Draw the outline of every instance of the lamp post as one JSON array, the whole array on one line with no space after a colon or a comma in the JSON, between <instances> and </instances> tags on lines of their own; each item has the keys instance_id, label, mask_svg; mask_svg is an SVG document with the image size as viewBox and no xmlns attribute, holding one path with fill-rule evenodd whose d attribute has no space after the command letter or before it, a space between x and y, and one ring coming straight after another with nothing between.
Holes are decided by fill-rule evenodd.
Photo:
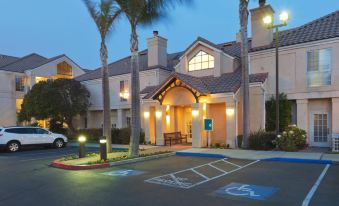
<instances>
[{"instance_id":1,"label":"lamp post","mask_svg":"<svg viewBox=\"0 0 339 206\"><path fill-rule=\"evenodd\" d=\"M279 41L279 28L282 27L286 26L289 19L289 15L287 12L283 11L284 12L281 12L279 16L281 23L276 25L273 24L273 17L269 15L264 17L263 20L264 23L268 29L275 29L275 43L276 63L276 123L275 121L276 129L276 133L278 136L280 128L279 127L280 122L279 119L280 116L279 111L279 100L280 102L279 93L280 95L279 88Z\"/></svg>"},{"instance_id":2,"label":"lamp post","mask_svg":"<svg viewBox=\"0 0 339 206\"><path fill-rule=\"evenodd\" d=\"M85 146L86 138L85 136L81 136L78 138L79 144L80 142L79 149L79 158L81 158L85 157Z\"/></svg>"}]
</instances>

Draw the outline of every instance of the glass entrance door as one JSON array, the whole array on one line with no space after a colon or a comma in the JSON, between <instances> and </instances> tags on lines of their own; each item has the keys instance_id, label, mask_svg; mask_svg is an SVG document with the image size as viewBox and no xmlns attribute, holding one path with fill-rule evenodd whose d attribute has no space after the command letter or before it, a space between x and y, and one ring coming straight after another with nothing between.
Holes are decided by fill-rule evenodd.
<instances>
[{"instance_id":1,"label":"glass entrance door","mask_svg":"<svg viewBox=\"0 0 339 206\"><path fill-rule=\"evenodd\" d=\"M329 145L329 117L328 113L311 113L311 128L310 145L313 146L324 147L328 147Z\"/></svg>"}]
</instances>

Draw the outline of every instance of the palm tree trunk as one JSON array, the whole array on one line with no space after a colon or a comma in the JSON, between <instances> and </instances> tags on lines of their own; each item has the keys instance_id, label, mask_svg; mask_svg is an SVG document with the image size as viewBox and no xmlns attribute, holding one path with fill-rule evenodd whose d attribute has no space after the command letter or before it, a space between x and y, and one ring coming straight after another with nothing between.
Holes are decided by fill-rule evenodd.
<instances>
[{"instance_id":1,"label":"palm tree trunk","mask_svg":"<svg viewBox=\"0 0 339 206\"><path fill-rule=\"evenodd\" d=\"M248 18L248 4L249 0L240 0L239 11L241 29L240 27L241 37L241 57L242 79L242 83L243 105L243 143L242 147L245 148L249 147L248 146L248 141L250 128L249 125L250 124L249 119L249 78L248 45L248 38L247 34Z\"/></svg>"},{"instance_id":2,"label":"palm tree trunk","mask_svg":"<svg viewBox=\"0 0 339 206\"><path fill-rule=\"evenodd\" d=\"M103 102L103 135L106 137L107 141L107 152L112 152L112 148L111 143L112 143L111 134L111 121L110 112L111 114L110 107L110 103L109 86L108 67L107 58L108 60L108 55L107 48L103 39L101 43L100 55L102 66L102 82Z\"/></svg>"},{"instance_id":3,"label":"palm tree trunk","mask_svg":"<svg viewBox=\"0 0 339 206\"><path fill-rule=\"evenodd\" d=\"M132 157L136 157L139 155L139 151L140 127L140 98L139 91L140 93L139 71L139 66L138 43L138 37L136 31L136 26L131 25L131 36L130 40L131 48L131 84L131 135L129 152L129 156Z\"/></svg>"}]
</instances>

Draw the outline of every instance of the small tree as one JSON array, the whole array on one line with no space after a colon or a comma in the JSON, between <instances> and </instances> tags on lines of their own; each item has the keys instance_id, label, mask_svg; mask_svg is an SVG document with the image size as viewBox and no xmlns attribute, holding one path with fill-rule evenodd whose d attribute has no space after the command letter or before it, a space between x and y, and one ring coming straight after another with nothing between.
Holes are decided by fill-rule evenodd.
<instances>
[{"instance_id":1,"label":"small tree","mask_svg":"<svg viewBox=\"0 0 339 206\"><path fill-rule=\"evenodd\" d=\"M283 93L282 92L279 96L280 100L279 107L279 111L280 115L279 116L280 123L279 124L280 132L284 130L286 128L291 124L291 105L288 99L287 100L287 95ZM268 101L267 100L265 105L266 107L266 130L269 131L275 131L276 126L275 123L276 114L275 107L276 103L275 105L276 100L272 95Z\"/></svg>"},{"instance_id":2,"label":"small tree","mask_svg":"<svg viewBox=\"0 0 339 206\"><path fill-rule=\"evenodd\" d=\"M58 124L66 123L71 133L74 133L75 131L73 124L73 117L76 115L85 113L87 111L89 104L89 97L90 95L87 89L79 82L74 80L66 79L58 79L53 81L40 82L34 85L30 91L25 95L20 113L18 115L18 121L21 122L26 121L30 121L33 117L38 120L49 119L54 127L57 123Z\"/></svg>"}]
</instances>

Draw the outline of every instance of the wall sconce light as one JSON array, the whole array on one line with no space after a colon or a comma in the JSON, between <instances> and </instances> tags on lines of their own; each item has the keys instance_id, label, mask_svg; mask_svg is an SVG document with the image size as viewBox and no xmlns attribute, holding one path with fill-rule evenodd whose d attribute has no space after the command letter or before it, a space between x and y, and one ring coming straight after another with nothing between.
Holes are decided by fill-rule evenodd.
<instances>
[{"instance_id":1,"label":"wall sconce light","mask_svg":"<svg viewBox=\"0 0 339 206\"><path fill-rule=\"evenodd\" d=\"M203 110L206 111L207 105L205 102L203 105Z\"/></svg>"},{"instance_id":2,"label":"wall sconce light","mask_svg":"<svg viewBox=\"0 0 339 206\"><path fill-rule=\"evenodd\" d=\"M192 110L192 115L193 117L197 117L199 115L199 111L197 110Z\"/></svg>"},{"instance_id":3,"label":"wall sconce light","mask_svg":"<svg viewBox=\"0 0 339 206\"><path fill-rule=\"evenodd\" d=\"M166 115L166 123L169 124L170 122L170 115Z\"/></svg>"},{"instance_id":4,"label":"wall sconce light","mask_svg":"<svg viewBox=\"0 0 339 206\"><path fill-rule=\"evenodd\" d=\"M170 109L170 105L167 105L166 107L166 111L167 113Z\"/></svg>"},{"instance_id":5,"label":"wall sconce light","mask_svg":"<svg viewBox=\"0 0 339 206\"><path fill-rule=\"evenodd\" d=\"M144 118L148 119L150 117L150 113L148 112L144 112Z\"/></svg>"},{"instance_id":6,"label":"wall sconce light","mask_svg":"<svg viewBox=\"0 0 339 206\"><path fill-rule=\"evenodd\" d=\"M227 116L233 116L235 111L234 112L234 108L227 108L226 111Z\"/></svg>"},{"instance_id":7,"label":"wall sconce light","mask_svg":"<svg viewBox=\"0 0 339 206\"><path fill-rule=\"evenodd\" d=\"M162 112L160 111L156 111L156 116L157 118L161 118L162 116Z\"/></svg>"}]
</instances>

